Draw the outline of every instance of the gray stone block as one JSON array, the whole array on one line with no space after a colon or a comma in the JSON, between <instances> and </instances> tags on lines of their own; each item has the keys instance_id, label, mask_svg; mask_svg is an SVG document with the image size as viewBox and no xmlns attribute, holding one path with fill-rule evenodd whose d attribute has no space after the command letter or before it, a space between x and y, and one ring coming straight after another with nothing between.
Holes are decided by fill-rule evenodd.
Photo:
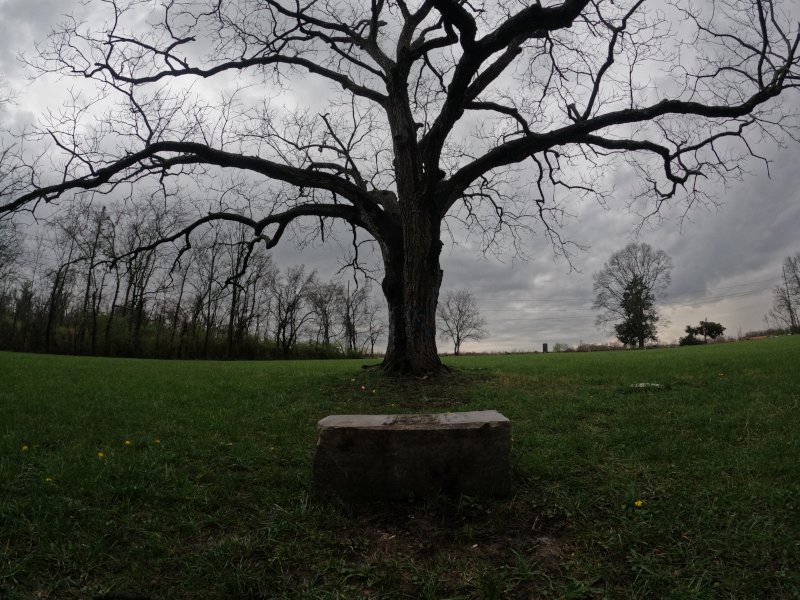
<instances>
[{"instance_id":1,"label":"gray stone block","mask_svg":"<svg viewBox=\"0 0 800 600\"><path fill-rule=\"evenodd\" d=\"M490 496L507 495L511 487L510 466L511 422L496 410L454 413L402 415L332 415L319 421L317 443L313 468L315 490L322 496L335 496L349 500L418 499L442 493L450 495Z\"/></svg>"}]
</instances>

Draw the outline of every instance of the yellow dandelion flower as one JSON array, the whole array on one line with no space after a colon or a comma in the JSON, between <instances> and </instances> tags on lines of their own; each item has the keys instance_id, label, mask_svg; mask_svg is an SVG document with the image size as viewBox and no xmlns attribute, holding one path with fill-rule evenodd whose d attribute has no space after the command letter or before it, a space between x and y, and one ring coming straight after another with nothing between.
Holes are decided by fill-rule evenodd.
<instances>
[{"instance_id":1,"label":"yellow dandelion flower","mask_svg":"<svg viewBox=\"0 0 800 600\"><path fill-rule=\"evenodd\" d=\"M44 482L51 483L53 482L53 478L49 477L46 477Z\"/></svg>"},{"instance_id":2,"label":"yellow dandelion flower","mask_svg":"<svg viewBox=\"0 0 800 600\"><path fill-rule=\"evenodd\" d=\"M133 443L129 440L127 439L122 443L126 446L131 446L132 444Z\"/></svg>"},{"instance_id":3,"label":"yellow dandelion flower","mask_svg":"<svg viewBox=\"0 0 800 600\"><path fill-rule=\"evenodd\" d=\"M29 451L29 447L27 444L23 444L21 447L21 452L27 452Z\"/></svg>"},{"instance_id":4,"label":"yellow dandelion flower","mask_svg":"<svg viewBox=\"0 0 800 600\"><path fill-rule=\"evenodd\" d=\"M634 506L638 508L640 508L644 505L644 501L640 499L638 499L634 502Z\"/></svg>"},{"instance_id":5,"label":"yellow dandelion flower","mask_svg":"<svg viewBox=\"0 0 800 600\"><path fill-rule=\"evenodd\" d=\"M160 444L161 442L161 440L159 439L155 439L154 442L154 444Z\"/></svg>"},{"instance_id":6,"label":"yellow dandelion flower","mask_svg":"<svg viewBox=\"0 0 800 600\"><path fill-rule=\"evenodd\" d=\"M105 456L104 452L100 451L101 452L97 452L97 456L99 460L103 460L105 457Z\"/></svg>"}]
</instances>

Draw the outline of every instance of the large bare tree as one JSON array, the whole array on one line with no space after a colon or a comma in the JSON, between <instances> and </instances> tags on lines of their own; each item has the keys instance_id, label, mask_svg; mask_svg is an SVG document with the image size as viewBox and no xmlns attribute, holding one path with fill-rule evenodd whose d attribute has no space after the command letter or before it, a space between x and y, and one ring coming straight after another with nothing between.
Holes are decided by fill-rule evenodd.
<instances>
[{"instance_id":1,"label":"large bare tree","mask_svg":"<svg viewBox=\"0 0 800 600\"><path fill-rule=\"evenodd\" d=\"M389 338L383 366L388 372L433 372L441 368L436 346L436 309L442 275L439 256L446 227L469 226L487 250L503 250L502 231L516 237L536 227L551 237L557 250L570 251L558 232L562 198L586 194L604 202L611 190L604 175L618 156L628 161L641 186L629 192L645 214L657 214L664 201L704 201L707 178L741 176L745 157L757 154L759 139L778 139L796 124L778 97L798 86L798 28L792 16L771 0L667 1L652 4L642 0L498 0L476 3L460 0L103 0L89 3L86 22L71 16L57 27L31 63L38 71L93 81L100 93L89 101L76 90L75 101L49 115L37 134L51 143L46 162L23 154L1 168L0 212L14 211L69 194L152 187L197 206L194 216L159 241L188 243L196 227L218 219L251 226L254 238L273 248L291 229L301 240L330 234L333 220L353 229L356 247L369 237L379 245L384 271L382 285L389 311Z\"/></svg>"}]
</instances>

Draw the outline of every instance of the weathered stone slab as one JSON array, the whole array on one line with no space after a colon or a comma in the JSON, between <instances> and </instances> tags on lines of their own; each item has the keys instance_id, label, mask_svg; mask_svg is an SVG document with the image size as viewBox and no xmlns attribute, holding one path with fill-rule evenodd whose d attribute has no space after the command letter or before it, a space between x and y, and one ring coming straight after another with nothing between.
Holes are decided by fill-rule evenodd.
<instances>
[{"instance_id":1,"label":"weathered stone slab","mask_svg":"<svg viewBox=\"0 0 800 600\"><path fill-rule=\"evenodd\" d=\"M322 496L336 496L350 500L404 499L429 497L436 494L486 496L507 495L510 491L510 464L511 430L510 421L496 410L471 412L404 415L332 415L319 421L317 444L313 467L315 488Z\"/></svg>"}]
</instances>

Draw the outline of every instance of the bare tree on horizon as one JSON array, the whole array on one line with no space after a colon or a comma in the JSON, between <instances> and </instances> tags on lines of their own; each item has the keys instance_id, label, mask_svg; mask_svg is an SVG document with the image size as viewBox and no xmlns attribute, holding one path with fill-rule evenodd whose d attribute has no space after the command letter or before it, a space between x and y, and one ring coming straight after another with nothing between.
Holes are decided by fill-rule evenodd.
<instances>
[{"instance_id":1,"label":"bare tree on horizon","mask_svg":"<svg viewBox=\"0 0 800 600\"><path fill-rule=\"evenodd\" d=\"M612 255L601 270L593 275L593 290L595 294L593 308L601 311L596 320L598 326L611 324L620 342L643 349L648 340L657 341L657 324L662 319L655 307L656 300L662 300L671 281L672 259L662 250L657 250L646 243L631 243Z\"/></svg>"},{"instance_id":2,"label":"bare tree on horizon","mask_svg":"<svg viewBox=\"0 0 800 600\"><path fill-rule=\"evenodd\" d=\"M437 315L439 322L440 334L443 339L450 339L454 347L453 354L459 356L463 342L471 340L477 341L485 338L487 334L485 320L481 315L474 298L469 290L461 289L453 291L446 291L437 309Z\"/></svg>"}]
</instances>

